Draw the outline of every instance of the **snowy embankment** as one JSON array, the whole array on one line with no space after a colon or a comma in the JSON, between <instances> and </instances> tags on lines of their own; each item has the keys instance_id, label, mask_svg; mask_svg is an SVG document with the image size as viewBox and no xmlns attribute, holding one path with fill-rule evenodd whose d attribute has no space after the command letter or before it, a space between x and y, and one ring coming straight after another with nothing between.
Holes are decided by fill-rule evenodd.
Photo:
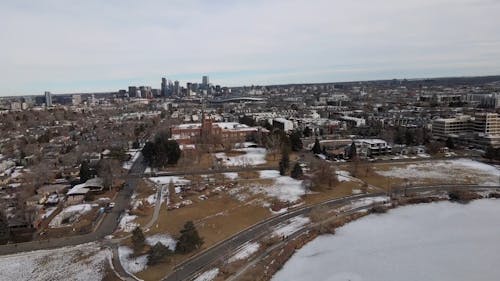
<instances>
[{"instance_id":1,"label":"snowy embankment","mask_svg":"<svg viewBox=\"0 0 500 281\"><path fill-rule=\"evenodd\" d=\"M260 249L260 244L256 242L249 242L247 243L246 243L237 250L228 260L229 264L230 263L240 260L243 260L249 257Z\"/></svg>"},{"instance_id":2,"label":"snowy embankment","mask_svg":"<svg viewBox=\"0 0 500 281\"><path fill-rule=\"evenodd\" d=\"M305 227L309 222L310 224L310 220L308 217L302 216L298 216L292 218L287 222L282 223L275 227L272 236L277 237L285 236L289 236L300 230Z\"/></svg>"},{"instance_id":3,"label":"snowy embankment","mask_svg":"<svg viewBox=\"0 0 500 281\"><path fill-rule=\"evenodd\" d=\"M500 269L497 264L500 257L500 224L496 223L500 212L500 201L496 199L484 199L465 204L445 202L407 206L391 210L385 214L367 216L337 229L335 235L320 236L299 250L294 255L271 280L278 281L321 280L342 281L348 280L357 281L365 280L378 281L395 280L418 281L424 280L461 281L475 280L490 281L500 280Z\"/></svg>"},{"instance_id":4,"label":"snowy embankment","mask_svg":"<svg viewBox=\"0 0 500 281\"><path fill-rule=\"evenodd\" d=\"M469 159L456 159L452 160L428 161L402 166L395 165L388 170L376 170L377 174L387 177L391 177L403 179L408 179L415 183L425 179L438 180L443 180L450 179L453 181L465 182L468 178L475 181L479 184L486 185L498 185L498 180L500 176L500 170L493 166L484 163Z\"/></svg>"},{"instance_id":5,"label":"snowy embankment","mask_svg":"<svg viewBox=\"0 0 500 281\"><path fill-rule=\"evenodd\" d=\"M67 247L51 250L43 250L4 256L0 256L0 280L27 281L35 280L39 281L60 280L72 280L76 281L101 280L105 275L107 263L111 255L111 251L107 249L102 249L95 243L90 243L72 247Z\"/></svg>"},{"instance_id":6,"label":"snowy embankment","mask_svg":"<svg viewBox=\"0 0 500 281\"><path fill-rule=\"evenodd\" d=\"M340 208L339 211L343 212L352 210L358 208L364 207L379 203L381 204L390 203L391 199L387 196L379 196L375 197L363 198L352 201L351 203Z\"/></svg>"},{"instance_id":7,"label":"snowy embankment","mask_svg":"<svg viewBox=\"0 0 500 281\"><path fill-rule=\"evenodd\" d=\"M213 269L206 271L201 274L195 279L192 281L211 281L215 279L219 272L219 269L217 268L213 268Z\"/></svg>"}]
</instances>

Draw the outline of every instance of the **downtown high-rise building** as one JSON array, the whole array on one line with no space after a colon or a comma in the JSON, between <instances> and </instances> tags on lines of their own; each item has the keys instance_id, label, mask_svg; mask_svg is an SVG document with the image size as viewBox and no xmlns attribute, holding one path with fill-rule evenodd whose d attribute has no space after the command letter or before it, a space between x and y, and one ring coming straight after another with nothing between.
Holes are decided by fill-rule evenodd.
<instances>
[{"instance_id":1,"label":"downtown high-rise building","mask_svg":"<svg viewBox=\"0 0 500 281\"><path fill-rule=\"evenodd\" d=\"M45 94L45 103L46 107L51 107L53 106L52 99L52 94L50 92L46 91Z\"/></svg>"},{"instance_id":2,"label":"downtown high-rise building","mask_svg":"<svg viewBox=\"0 0 500 281\"><path fill-rule=\"evenodd\" d=\"M161 96L164 97L168 96L168 85L167 80L164 76L162 79L161 86Z\"/></svg>"},{"instance_id":3,"label":"downtown high-rise building","mask_svg":"<svg viewBox=\"0 0 500 281\"><path fill-rule=\"evenodd\" d=\"M209 78L206 74L205 76L202 76L202 84L203 88L206 88L204 89L208 88L209 84Z\"/></svg>"},{"instance_id":4,"label":"downtown high-rise building","mask_svg":"<svg viewBox=\"0 0 500 281\"><path fill-rule=\"evenodd\" d=\"M174 95L179 96L181 91L180 86L179 80L178 82L177 79L174 83L173 89L174 91Z\"/></svg>"}]
</instances>

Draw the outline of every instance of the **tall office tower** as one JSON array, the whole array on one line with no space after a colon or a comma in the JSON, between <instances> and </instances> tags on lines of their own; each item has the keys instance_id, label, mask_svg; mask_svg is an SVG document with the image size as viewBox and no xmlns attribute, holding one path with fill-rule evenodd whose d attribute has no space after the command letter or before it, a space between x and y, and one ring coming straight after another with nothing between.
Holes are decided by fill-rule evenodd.
<instances>
[{"instance_id":1,"label":"tall office tower","mask_svg":"<svg viewBox=\"0 0 500 281\"><path fill-rule=\"evenodd\" d=\"M50 92L46 91L45 94L45 103L46 107L52 107L53 103L52 105L52 94Z\"/></svg>"},{"instance_id":2,"label":"tall office tower","mask_svg":"<svg viewBox=\"0 0 500 281\"><path fill-rule=\"evenodd\" d=\"M128 89L129 97L137 97L137 91L138 91L136 86L129 86Z\"/></svg>"},{"instance_id":3,"label":"tall office tower","mask_svg":"<svg viewBox=\"0 0 500 281\"><path fill-rule=\"evenodd\" d=\"M202 77L202 83L204 89L205 87L205 90L208 86L209 82L209 77L205 75L205 76Z\"/></svg>"},{"instance_id":4,"label":"tall office tower","mask_svg":"<svg viewBox=\"0 0 500 281\"><path fill-rule=\"evenodd\" d=\"M165 97L166 95L167 97L167 80L164 76L162 79L161 86L161 96Z\"/></svg>"},{"instance_id":5,"label":"tall office tower","mask_svg":"<svg viewBox=\"0 0 500 281\"><path fill-rule=\"evenodd\" d=\"M177 96L181 95L180 94L180 85L179 81L176 80L174 83L174 94Z\"/></svg>"}]
</instances>

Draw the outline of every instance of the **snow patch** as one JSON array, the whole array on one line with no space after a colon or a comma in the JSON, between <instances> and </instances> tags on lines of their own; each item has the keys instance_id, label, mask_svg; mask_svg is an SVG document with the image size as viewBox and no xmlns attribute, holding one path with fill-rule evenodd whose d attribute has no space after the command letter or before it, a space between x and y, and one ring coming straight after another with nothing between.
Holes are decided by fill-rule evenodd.
<instances>
[{"instance_id":1,"label":"snow patch","mask_svg":"<svg viewBox=\"0 0 500 281\"><path fill-rule=\"evenodd\" d=\"M133 257L133 250L130 248L126 246L120 246L118 249L118 253L120 261L120 262L125 270L129 273L136 273L145 270L147 267L147 255L137 256L139 257Z\"/></svg>"},{"instance_id":2,"label":"snow patch","mask_svg":"<svg viewBox=\"0 0 500 281\"><path fill-rule=\"evenodd\" d=\"M156 234L146 238L146 243L151 246L153 246L158 242L169 248L171 251L175 250L176 244L177 243L170 235L166 234Z\"/></svg>"},{"instance_id":3,"label":"snow patch","mask_svg":"<svg viewBox=\"0 0 500 281\"><path fill-rule=\"evenodd\" d=\"M219 269L217 268L213 268L213 269L206 271L200 275L195 279L192 281L211 281L215 279L219 272Z\"/></svg>"},{"instance_id":4,"label":"snow patch","mask_svg":"<svg viewBox=\"0 0 500 281\"><path fill-rule=\"evenodd\" d=\"M249 257L256 252L257 252L260 247L260 244L256 242L248 242L238 249L236 253L233 254L228 260L229 264L236 261L245 259Z\"/></svg>"},{"instance_id":5,"label":"snow patch","mask_svg":"<svg viewBox=\"0 0 500 281\"><path fill-rule=\"evenodd\" d=\"M273 235L274 237L285 236L289 236L293 234L301 229L307 224L310 222L310 218L303 216L296 216L298 217L291 218L288 222L279 224L278 226L274 228Z\"/></svg>"}]
</instances>

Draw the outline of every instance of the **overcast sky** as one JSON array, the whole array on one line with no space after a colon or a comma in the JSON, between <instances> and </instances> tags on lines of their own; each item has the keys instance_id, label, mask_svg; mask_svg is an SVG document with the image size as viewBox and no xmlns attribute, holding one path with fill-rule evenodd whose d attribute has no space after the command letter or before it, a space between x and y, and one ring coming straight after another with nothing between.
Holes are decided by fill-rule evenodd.
<instances>
[{"instance_id":1,"label":"overcast sky","mask_svg":"<svg viewBox=\"0 0 500 281\"><path fill-rule=\"evenodd\" d=\"M122 89L130 85L150 85L158 89L162 76L181 81L201 81L201 75L208 74L213 83L225 85L239 85L342 81L393 78L404 78L500 74L500 0L247 0L159 0L155 1L119 0L0 0L0 95L39 94L47 90L56 93L87 91L101 91Z\"/></svg>"}]
</instances>

